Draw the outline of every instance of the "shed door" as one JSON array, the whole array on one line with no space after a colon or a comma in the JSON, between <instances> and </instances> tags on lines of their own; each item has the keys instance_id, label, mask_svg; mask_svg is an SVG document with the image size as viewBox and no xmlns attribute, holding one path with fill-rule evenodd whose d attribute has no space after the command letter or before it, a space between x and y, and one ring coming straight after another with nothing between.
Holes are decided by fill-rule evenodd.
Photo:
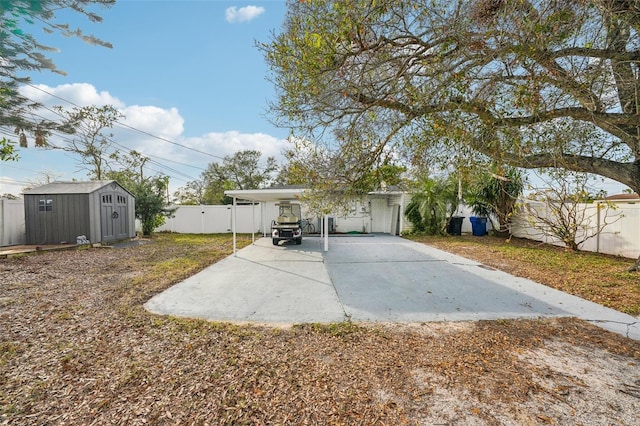
<instances>
[{"instance_id":1,"label":"shed door","mask_svg":"<svg viewBox=\"0 0 640 426\"><path fill-rule=\"evenodd\" d=\"M127 210L127 199L125 196L112 192L100 194L101 206L101 233L102 241L109 241L119 239L123 239L128 237Z\"/></svg>"}]
</instances>

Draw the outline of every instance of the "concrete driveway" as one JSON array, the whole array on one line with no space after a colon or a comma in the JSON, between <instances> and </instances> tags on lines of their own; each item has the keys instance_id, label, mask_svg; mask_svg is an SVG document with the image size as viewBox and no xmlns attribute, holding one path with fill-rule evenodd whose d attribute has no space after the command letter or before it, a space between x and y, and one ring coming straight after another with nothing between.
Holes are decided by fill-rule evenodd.
<instances>
[{"instance_id":1,"label":"concrete driveway","mask_svg":"<svg viewBox=\"0 0 640 426\"><path fill-rule=\"evenodd\" d=\"M547 317L552 316L575 316L592 322L604 328L640 340L640 319L518 277L486 267L476 262L398 237L377 234L368 236L331 237L329 251L323 254L321 238L304 238L302 245L288 244L273 247L269 238L264 238L154 297L144 305L148 310L155 313L220 321L249 322L276 324L315 322L327 323L348 320L370 322L415 322Z\"/></svg>"}]
</instances>

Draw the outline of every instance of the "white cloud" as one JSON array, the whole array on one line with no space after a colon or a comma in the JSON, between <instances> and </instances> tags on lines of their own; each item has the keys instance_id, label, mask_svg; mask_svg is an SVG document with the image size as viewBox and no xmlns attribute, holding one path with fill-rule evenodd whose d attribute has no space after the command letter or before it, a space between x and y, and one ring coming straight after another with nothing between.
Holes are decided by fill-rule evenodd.
<instances>
[{"instance_id":1,"label":"white cloud","mask_svg":"<svg viewBox=\"0 0 640 426\"><path fill-rule=\"evenodd\" d=\"M185 136L185 121L177 108L163 108L152 105L127 105L106 91L99 92L93 85L85 83L78 83L51 87L44 85L21 87L21 92L33 100L41 103L46 106L61 105L72 108L65 100L81 106L112 104L125 116L110 131L119 151L136 150L150 157L155 162L150 165L149 173L164 173L171 177L170 185L172 191L185 184L187 180L196 179L209 163L222 161L225 156L230 156L241 150L259 150L263 155L263 159L273 155L278 161L283 162L282 150L289 144L285 139L280 139L264 133L242 133L236 130L206 133L199 136ZM17 187L13 179L23 182L31 178L45 165L55 168L54 172L61 172L63 180L78 179L86 179L86 171L79 168L76 158L61 151L44 151L33 149L24 149L19 151L20 165L25 169L19 173L15 169L3 176L2 189L10 188L13 193ZM55 121L61 118L45 108L36 113ZM49 142L59 146L64 144L59 135L54 134L49 138Z\"/></svg>"},{"instance_id":2,"label":"white cloud","mask_svg":"<svg viewBox=\"0 0 640 426\"><path fill-rule=\"evenodd\" d=\"M252 20L265 12L265 9L262 7L250 5L238 9L235 6L227 8L225 12L225 18L227 22L232 23L237 23L248 22Z\"/></svg>"},{"instance_id":3,"label":"white cloud","mask_svg":"<svg viewBox=\"0 0 640 426\"><path fill-rule=\"evenodd\" d=\"M96 106L111 105L118 108L124 107L124 103L117 98L112 96L106 91L98 92L94 86L88 83L75 83L73 84L65 84L53 87L42 84L36 85L22 86L19 90L21 94L30 99L45 105L67 104L69 103L81 106L98 105Z\"/></svg>"},{"instance_id":4,"label":"white cloud","mask_svg":"<svg viewBox=\"0 0 640 426\"><path fill-rule=\"evenodd\" d=\"M126 117L120 122L126 125L145 132L150 133L156 136L172 140L180 136L184 130L184 119L176 108L164 109L153 106L142 106L134 105L120 109L120 112Z\"/></svg>"},{"instance_id":5,"label":"white cloud","mask_svg":"<svg viewBox=\"0 0 640 426\"><path fill-rule=\"evenodd\" d=\"M263 133L241 133L237 131L229 131L225 132L212 132L196 138L190 138L184 141L184 144L212 155L206 158L207 163L222 161L221 158L232 155L239 151L248 150L256 150L261 152L264 158L272 156L278 160L282 160L282 152L288 142Z\"/></svg>"}]
</instances>

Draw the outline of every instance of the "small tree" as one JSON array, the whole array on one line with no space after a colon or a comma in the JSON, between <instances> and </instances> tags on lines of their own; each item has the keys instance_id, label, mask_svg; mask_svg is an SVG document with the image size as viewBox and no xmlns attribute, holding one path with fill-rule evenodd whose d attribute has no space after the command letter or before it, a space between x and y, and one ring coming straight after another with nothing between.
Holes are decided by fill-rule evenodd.
<instances>
[{"instance_id":1,"label":"small tree","mask_svg":"<svg viewBox=\"0 0 640 426\"><path fill-rule=\"evenodd\" d=\"M168 177L164 176L158 176L143 181L135 185L131 191L136 198L136 218L142 222L143 231L143 235L147 236L152 234L153 230L165 223L165 218L176 210L167 207L165 195L168 184Z\"/></svg>"},{"instance_id":2,"label":"small tree","mask_svg":"<svg viewBox=\"0 0 640 426\"><path fill-rule=\"evenodd\" d=\"M544 236L560 240L568 250L578 251L585 242L601 233L604 228L615 221L607 222L607 214L610 208L615 208L610 204L605 202L596 204L597 212L603 222L594 227L594 218L587 207L598 196L603 194L593 195L589 190L588 185L589 177L585 174L561 172L550 172L552 183L549 188L534 193L528 196L524 204L524 208L530 224Z\"/></svg>"},{"instance_id":3,"label":"small tree","mask_svg":"<svg viewBox=\"0 0 640 426\"><path fill-rule=\"evenodd\" d=\"M111 158L123 165L123 169L119 171L111 171L106 173L107 178L117 181L135 196L135 217L141 221L143 229L143 235L151 235L154 229L165 223L165 218L173 213L175 208L169 208L166 198L166 193L170 179L166 176L159 175L148 177L144 177L143 170L148 158L136 151L132 151L127 155L115 155Z\"/></svg>"},{"instance_id":4,"label":"small tree","mask_svg":"<svg viewBox=\"0 0 640 426\"><path fill-rule=\"evenodd\" d=\"M455 211L457 207L457 186L455 180L451 178L445 179L436 179L426 177L420 183L419 190L412 196L411 200L406 209L405 216L410 220L414 227L415 232L435 235L444 233L448 221L450 217Z\"/></svg>"},{"instance_id":5,"label":"small tree","mask_svg":"<svg viewBox=\"0 0 640 426\"><path fill-rule=\"evenodd\" d=\"M225 156L222 162L209 164L208 168L202 173L200 179L189 183L176 194L181 199L190 204L231 204L232 198L224 196L224 191L236 189L251 189L264 188L270 184L278 167L274 157L268 157L265 162L261 165L261 152L254 150L244 150L236 153L232 156Z\"/></svg>"},{"instance_id":6,"label":"small tree","mask_svg":"<svg viewBox=\"0 0 640 426\"><path fill-rule=\"evenodd\" d=\"M474 214L486 217L490 220L493 228L499 236L508 236L510 233L510 219L515 209L518 198L522 194L524 187L524 179L521 171L513 167L494 165L490 167L489 171L479 174L471 186L468 201ZM498 222L497 228L493 220L494 216Z\"/></svg>"},{"instance_id":7,"label":"small tree","mask_svg":"<svg viewBox=\"0 0 640 426\"><path fill-rule=\"evenodd\" d=\"M196 205L207 204L205 197L205 191L206 189L203 181L198 180L188 182L185 186L175 191L173 195L175 203L183 205Z\"/></svg>"}]
</instances>

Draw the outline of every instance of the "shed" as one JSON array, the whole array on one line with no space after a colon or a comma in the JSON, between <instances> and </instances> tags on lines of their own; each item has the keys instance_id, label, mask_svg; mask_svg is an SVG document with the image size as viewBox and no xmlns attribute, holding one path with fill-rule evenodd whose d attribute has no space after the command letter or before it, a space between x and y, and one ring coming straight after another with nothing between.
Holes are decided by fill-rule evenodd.
<instances>
[{"instance_id":1,"label":"shed","mask_svg":"<svg viewBox=\"0 0 640 426\"><path fill-rule=\"evenodd\" d=\"M115 241L135 237L135 197L114 180L107 181L71 182L53 182L24 192L24 201L26 244L47 244L76 243L78 237L85 236L91 243Z\"/></svg>"}]
</instances>

